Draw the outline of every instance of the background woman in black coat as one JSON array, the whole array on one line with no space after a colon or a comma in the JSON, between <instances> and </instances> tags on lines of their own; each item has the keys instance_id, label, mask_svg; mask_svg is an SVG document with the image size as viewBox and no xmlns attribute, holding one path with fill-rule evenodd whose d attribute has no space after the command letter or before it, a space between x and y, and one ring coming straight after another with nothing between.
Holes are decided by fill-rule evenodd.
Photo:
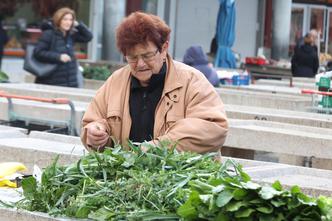
<instances>
[{"instance_id":1,"label":"background woman in black coat","mask_svg":"<svg viewBox=\"0 0 332 221\"><path fill-rule=\"evenodd\" d=\"M57 67L55 71L48 76L36 78L35 83L73 87L78 87L77 72L77 63L74 52L74 42L89 42L92 38L92 34L83 23L78 23L75 18L75 12L68 8L61 8L54 13L53 20L53 25L45 25L41 28L48 29L43 31L42 35L38 41L34 51L34 56L39 60L43 62L56 63Z\"/></svg>"},{"instance_id":2,"label":"background woman in black coat","mask_svg":"<svg viewBox=\"0 0 332 221\"><path fill-rule=\"evenodd\" d=\"M294 77L314 77L319 67L319 63L317 51L317 47L313 45L313 37L309 32L304 38L304 44L299 47L296 47L291 62L292 73Z\"/></svg>"},{"instance_id":3,"label":"background woman in black coat","mask_svg":"<svg viewBox=\"0 0 332 221\"><path fill-rule=\"evenodd\" d=\"M2 22L2 18L0 16L0 70L1 68L2 60L4 48L5 45L8 41L9 40L6 32L3 28Z\"/></svg>"}]
</instances>

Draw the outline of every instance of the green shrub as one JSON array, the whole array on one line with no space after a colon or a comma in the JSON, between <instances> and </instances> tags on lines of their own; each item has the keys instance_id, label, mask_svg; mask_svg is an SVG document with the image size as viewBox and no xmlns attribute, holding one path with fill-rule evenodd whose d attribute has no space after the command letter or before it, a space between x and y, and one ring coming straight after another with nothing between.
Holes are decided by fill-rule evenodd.
<instances>
[{"instance_id":1,"label":"green shrub","mask_svg":"<svg viewBox=\"0 0 332 221\"><path fill-rule=\"evenodd\" d=\"M84 66L83 74L84 78L98 80L105 80L112 74L107 66L86 66L85 68Z\"/></svg>"},{"instance_id":2,"label":"green shrub","mask_svg":"<svg viewBox=\"0 0 332 221\"><path fill-rule=\"evenodd\" d=\"M0 71L0 82L7 82L9 79L8 75L2 71Z\"/></svg>"}]
</instances>

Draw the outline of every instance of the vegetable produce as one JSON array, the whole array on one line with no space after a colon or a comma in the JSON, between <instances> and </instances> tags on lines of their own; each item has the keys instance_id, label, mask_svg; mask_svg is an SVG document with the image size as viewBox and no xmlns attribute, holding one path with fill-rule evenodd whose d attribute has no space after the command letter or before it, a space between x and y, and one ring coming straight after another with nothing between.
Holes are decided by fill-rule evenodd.
<instances>
[{"instance_id":1,"label":"vegetable produce","mask_svg":"<svg viewBox=\"0 0 332 221\"><path fill-rule=\"evenodd\" d=\"M111 73L110 69L106 66L86 66L85 68L84 66L83 74L84 78L98 80L106 80L111 74Z\"/></svg>"},{"instance_id":2,"label":"vegetable produce","mask_svg":"<svg viewBox=\"0 0 332 221\"><path fill-rule=\"evenodd\" d=\"M0 82L7 82L9 79L8 75L4 72L2 71L0 71Z\"/></svg>"},{"instance_id":3,"label":"vegetable produce","mask_svg":"<svg viewBox=\"0 0 332 221\"><path fill-rule=\"evenodd\" d=\"M295 186L290 191L284 190L279 182L275 182L272 186L262 186L251 181L249 176L243 172L241 166L232 161L227 161L221 164L213 159L214 153L202 155L187 152L178 153L175 148L168 149L162 143L159 147L151 147L147 152L143 152L137 147L131 144L131 151L125 151L119 145L112 149L107 149L102 153L93 152L83 157L77 162L68 166L59 166L56 159L53 164L46 168L43 173L41 183L37 182L32 176L21 181L25 198L17 203L17 207L33 211L46 212L53 215L81 218L88 218L96 220L226 220L331 220L332 202L330 198L322 197L315 199L305 195Z\"/></svg>"}]
</instances>

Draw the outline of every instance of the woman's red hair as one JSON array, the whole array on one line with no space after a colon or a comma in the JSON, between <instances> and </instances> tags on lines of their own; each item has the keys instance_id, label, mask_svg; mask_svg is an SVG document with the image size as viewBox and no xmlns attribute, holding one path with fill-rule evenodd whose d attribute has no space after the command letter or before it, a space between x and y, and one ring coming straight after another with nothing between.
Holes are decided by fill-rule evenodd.
<instances>
[{"instance_id":1,"label":"woman's red hair","mask_svg":"<svg viewBox=\"0 0 332 221\"><path fill-rule=\"evenodd\" d=\"M155 44L160 51L164 43L169 40L170 33L171 31L168 25L160 18L158 16L141 12L134 12L122 21L116 30L116 35L117 47L122 54L126 56L126 52L138 44L147 44L148 40Z\"/></svg>"}]
</instances>

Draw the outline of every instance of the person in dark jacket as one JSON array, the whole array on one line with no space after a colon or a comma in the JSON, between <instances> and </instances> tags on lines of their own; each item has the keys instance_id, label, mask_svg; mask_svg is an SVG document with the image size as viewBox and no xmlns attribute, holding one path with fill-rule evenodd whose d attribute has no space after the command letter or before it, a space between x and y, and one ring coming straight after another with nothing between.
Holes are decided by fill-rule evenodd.
<instances>
[{"instance_id":1,"label":"person in dark jacket","mask_svg":"<svg viewBox=\"0 0 332 221\"><path fill-rule=\"evenodd\" d=\"M9 39L8 40L8 36L6 32L3 28L2 21L1 17L0 19L0 70L1 68L2 60L4 48L5 44L7 43Z\"/></svg>"},{"instance_id":2,"label":"person in dark jacket","mask_svg":"<svg viewBox=\"0 0 332 221\"><path fill-rule=\"evenodd\" d=\"M319 62L316 48L313 44L313 37L309 32L304 38L304 44L294 50L294 54L291 60L291 65L292 73L294 77L314 77L319 67Z\"/></svg>"},{"instance_id":3,"label":"person in dark jacket","mask_svg":"<svg viewBox=\"0 0 332 221\"><path fill-rule=\"evenodd\" d=\"M191 66L195 68L204 74L205 76L213 86L218 86L219 84L219 78L215 69L213 68L212 64L208 62L208 59L201 46L192 46L187 49L183 58L183 62L186 64Z\"/></svg>"},{"instance_id":4,"label":"person in dark jacket","mask_svg":"<svg viewBox=\"0 0 332 221\"><path fill-rule=\"evenodd\" d=\"M77 71L78 71L77 63L74 52L74 42L89 42L92 38L92 34L82 22L77 22L75 16L75 12L68 8L62 8L57 10L53 16L53 24L49 22L49 21L42 26L43 32L34 50L34 57L42 62L54 63L58 64L56 70L47 77L37 77L35 83L47 84L52 85L74 87L78 87Z\"/></svg>"}]
</instances>

